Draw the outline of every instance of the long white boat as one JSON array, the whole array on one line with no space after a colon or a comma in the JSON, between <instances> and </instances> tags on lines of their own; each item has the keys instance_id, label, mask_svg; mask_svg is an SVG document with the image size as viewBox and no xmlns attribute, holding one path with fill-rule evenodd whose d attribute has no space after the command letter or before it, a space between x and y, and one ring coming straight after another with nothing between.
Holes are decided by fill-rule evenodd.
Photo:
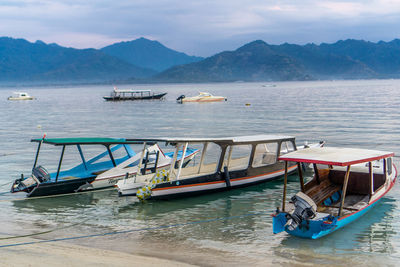
<instances>
[{"instance_id":1,"label":"long white boat","mask_svg":"<svg viewBox=\"0 0 400 267\"><path fill-rule=\"evenodd\" d=\"M175 156L182 148L183 158L188 151L188 147L195 148L200 151L185 169L182 162L176 165L176 156L168 167L154 174L139 175L118 181L117 186L120 196L136 195L140 199L165 199L190 196L252 185L275 179L283 175L285 170L283 162L278 161L279 156L298 149L305 149L309 147L322 146L325 142L297 147L295 143L295 138L290 136L258 135L254 136L247 136L223 138L175 138L141 139L141 141L165 143L174 146L176 151ZM288 167L290 171L295 171L298 166L294 164ZM126 139L130 141L140 141L136 139Z\"/></svg>"}]
</instances>

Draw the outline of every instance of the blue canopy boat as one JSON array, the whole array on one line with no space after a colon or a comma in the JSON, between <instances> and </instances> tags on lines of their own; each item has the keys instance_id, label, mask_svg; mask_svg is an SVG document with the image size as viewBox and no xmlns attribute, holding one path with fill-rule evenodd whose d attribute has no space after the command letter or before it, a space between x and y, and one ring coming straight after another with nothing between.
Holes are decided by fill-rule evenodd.
<instances>
[{"instance_id":1,"label":"blue canopy boat","mask_svg":"<svg viewBox=\"0 0 400 267\"><path fill-rule=\"evenodd\" d=\"M291 198L290 202L286 205L287 171L285 173L282 207L273 216L273 233L276 234L285 231L292 235L304 238L316 239L327 235L347 225L360 217L376 205L385 194L393 187L398 173L392 159L395 153L362 149L342 148L323 147L297 151L283 155L278 159L284 161L286 171L289 162L296 162L298 166L302 163L312 163L314 170L314 178L305 184L301 168L297 168L299 173L301 191Z\"/></svg>"},{"instance_id":2,"label":"blue canopy boat","mask_svg":"<svg viewBox=\"0 0 400 267\"><path fill-rule=\"evenodd\" d=\"M150 153L150 151L145 149L137 155L130 145L137 144L141 144L144 142L131 141L121 138L52 138L50 139L44 138L39 139L32 139L31 142L36 142L38 145L31 175L26 177L21 174L21 178L15 180L11 188L11 193L22 192L26 192L28 197L32 197L61 194L71 193L83 190L104 188L114 186L118 179L122 179L125 175L130 175L131 171L125 170L120 177L102 175L107 171L116 168L125 162L129 162L123 167L133 169L135 173L139 171L144 173L155 172L157 168L162 167L157 163L165 161L171 162L174 152L169 152L165 153L157 146L158 153ZM58 163L57 171L51 173L45 168L38 164L38 158L43 144L54 145L52 146L62 147ZM80 157L81 163L67 170L62 170L62 166L65 161L65 152L67 147L76 147L76 150L68 149L68 151L73 151L79 159ZM100 148L102 152L87 160L85 157L90 150L87 146ZM198 152L195 150L191 151L192 155ZM145 162L142 167L138 162ZM95 179L101 175L101 179L97 180ZM185 160L190 160L189 156ZM178 156L178 160L182 156Z\"/></svg>"}]
</instances>

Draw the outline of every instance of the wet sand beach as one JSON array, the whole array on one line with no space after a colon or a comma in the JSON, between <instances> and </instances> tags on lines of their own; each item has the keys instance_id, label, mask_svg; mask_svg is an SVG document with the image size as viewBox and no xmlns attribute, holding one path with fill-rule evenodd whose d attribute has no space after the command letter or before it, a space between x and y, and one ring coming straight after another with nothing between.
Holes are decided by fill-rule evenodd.
<instances>
[{"instance_id":1,"label":"wet sand beach","mask_svg":"<svg viewBox=\"0 0 400 267\"><path fill-rule=\"evenodd\" d=\"M5 266L9 267L16 266L52 266L56 267L71 266L94 266L98 267L105 266L166 266L188 267L193 265L176 261L170 260L131 254L114 251L81 246L65 242L54 242L50 243L39 243L27 245L2 248L0 255L0 266ZM19 242L33 242L38 240L30 238L18 239Z\"/></svg>"}]
</instances>

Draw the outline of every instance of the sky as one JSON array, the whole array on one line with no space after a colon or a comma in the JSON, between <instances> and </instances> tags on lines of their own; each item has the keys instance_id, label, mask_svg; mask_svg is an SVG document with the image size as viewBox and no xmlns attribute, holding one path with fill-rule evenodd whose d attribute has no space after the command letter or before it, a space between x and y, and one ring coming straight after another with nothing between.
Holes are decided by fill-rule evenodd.
<instances>
[{"instance_id":1,"label":"sky","mask_svg":"<svg viewBox=\"0 0 400 267\"><path fill-rule=\"evenodd\" d=\"M260 0L90 0L0 0L0 36L25 39L32 42L39 40L49 43L56 43L63 46L78 48L100 48L117 42L133 40L142 37L158 41L172 49L196 56L209 56L222 51L233 50L253 40L262 40L270 44L293 43L291 44L322 43L333 43L339 40L349 39L360 39L374 42L382 40L389 41L400 37L400 0Z\"/></svg>"}]
</instances>

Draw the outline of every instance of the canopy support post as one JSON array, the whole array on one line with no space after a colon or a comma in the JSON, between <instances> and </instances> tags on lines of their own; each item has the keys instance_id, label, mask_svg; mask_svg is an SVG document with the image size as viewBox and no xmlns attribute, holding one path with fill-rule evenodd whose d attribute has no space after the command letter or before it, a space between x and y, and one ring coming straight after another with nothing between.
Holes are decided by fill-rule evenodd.
<instances>
[{"instance_id":1,"label":"canopy support post","mask_svg":"<svg viewBox=\"0 0 400 267\"><path fill-rule=\"evenodd\" d=\"M226 166L228 167L230 164L232 153L233 147L231 144L229 147L228 157Z\"/></svg>"},{"instance_id":2,"label":"canopy support post","mask_svg":"<svg viewBox=\"0 0 400 267\"><path fill-rule=\"evenodd\" d=\"M56 180L55 180L57 183L59 175L60 171L63 158L65 150L65 146L66 147L64 144L63 146L59 162L57 171Z\"/></svg>"},{"instance_id":3,"label":"canopy support post","mask_svg":"<svg viewBox=\"0 0 400 267\"><path fill-rule=\"evenodd\" d=\"M283 194L282 209L283 213L285 211L285 207L286 193L287 182L288 170L288 163L289 162L285 161L285 168L284 183Z\"/></svg>"},{"instance_id":4,"label":"canopy support post","mask_svg":"<svg viewBox=\"0 0 400 267\"><path fill-rule=\"evenodd\" d=\"M175 166L177 159L178 154L180 145L181 144L177 143L176 146L175 152L173 156L173 159L170 165L170 167L168 173L168 177L171 178L172 173L175 167Z\"/></svg>"},{"instance_id":5,"label":"canopy support post","mask_svg":"<svg viewBox=\"0 0 400 267\"><path fill-rule=\"evenodd\" d=\"M202 165L203 165L204 159L208 145L208 142L205 142L203 146L203 150L201 155L200 164L199 162L198 172L196 173L200 174Z\"/></svg>"},{"instance_id":6,"label":"canopy support post","mask_svg":"<svg viewBox=\"0 0 400 267\"><path fill-rule=\"evenodd\" d=\"M112 154L110 147L110 145L106 145L107 150L111 160L114 167L116 167L116 163Z\"/></svg>"},{"instance_id":7,"label":"canopy support post","mask_svg":"<svg viewBox=\"0 0 400 267\"><path fill-rule=\"evenodd\" d=\"M345 196L346 198L346 192L349 178L350 170L350 166L351 168L350 164L347 168L344 180L342 191L342 196L339 209L338 216L339 217L341 216L344 204Z\"/></svg>"},{"instance_id":8,"label":"canopy support post","mask_svg":"<svg viewBox=\"0 0 400 267\"><path fill-rule=\"evenodd\" d=\"M301 163L299 162L297 162L298 176L299 174L301 188L301 192L305 193L304 183L303 174L301 166Z\"/></svg>"},{"instance_id":9,"label":"canopy support post","mask_svg":"<svg viewBox=\"0 0 400 267\"><path fill-rule=\"evenodd\" d=\"M86 171L87 170L88 170L85 158L84 157L81 147L78 143L77 145L77 148L78 150L83 163L83 165Z\"/></svg>"},{"instance_id":10,"label":"canopy support post","mask_svg":"<svg viewBox=\"0 0 400 267\"><path fill-rule=\"evenodd\" d=\"M316 179L317 183L320 184L320 179L318 171L317 164L315 163L313 163L314 174Z\"/></svg>"},{"instance_id":11,"label":"canopy support post","mask_svg":"<svg viewBox=\"0 0 400 267\"><path fill-rule=\"evenodd\" d=\"M371 200L373 193L374 195L374 185L373 170L372 162L369 162L368 164L369 168L370 182L370 198Z\"/></svg>"},{"instance_id":12,"label":"canopy support post","mask_svg":"<svg viewBox=\"0 0 400 267\"><path fill-rule=\"evenodd\" d=\"M35 158L34 164L32 169L34 169L36 166L38 159L39 153L41 146L41 145L43 141L40 141L38 144L38 146Z\"/></svg>"},{"instance_id":13,"label":"canopy support post","mask_svg":"<svg viewBox=\"0 0 400 267\"><path fill-rule=\"evenodd\" d=\"M187 141L184 145L181 158L180 161L179 168L178 170L176 179L178 180L180 177L180 175L183 164L185 158L186 152L188 146L188 142Z\"/></svg>"},{"instance_id":14,"label":"canopy support post","mask_svg":"<svg viewBox=\"0 0 400 267\"><path fill-rule=\"evenodd\" d=\"M146 153L146 142L142 143L144 144L143 147L141 154L141 155L138 166L138 170L137 172L138 174L141 173L142 162L143 162L145 151Z\"/></svg>"}]
</instances>

